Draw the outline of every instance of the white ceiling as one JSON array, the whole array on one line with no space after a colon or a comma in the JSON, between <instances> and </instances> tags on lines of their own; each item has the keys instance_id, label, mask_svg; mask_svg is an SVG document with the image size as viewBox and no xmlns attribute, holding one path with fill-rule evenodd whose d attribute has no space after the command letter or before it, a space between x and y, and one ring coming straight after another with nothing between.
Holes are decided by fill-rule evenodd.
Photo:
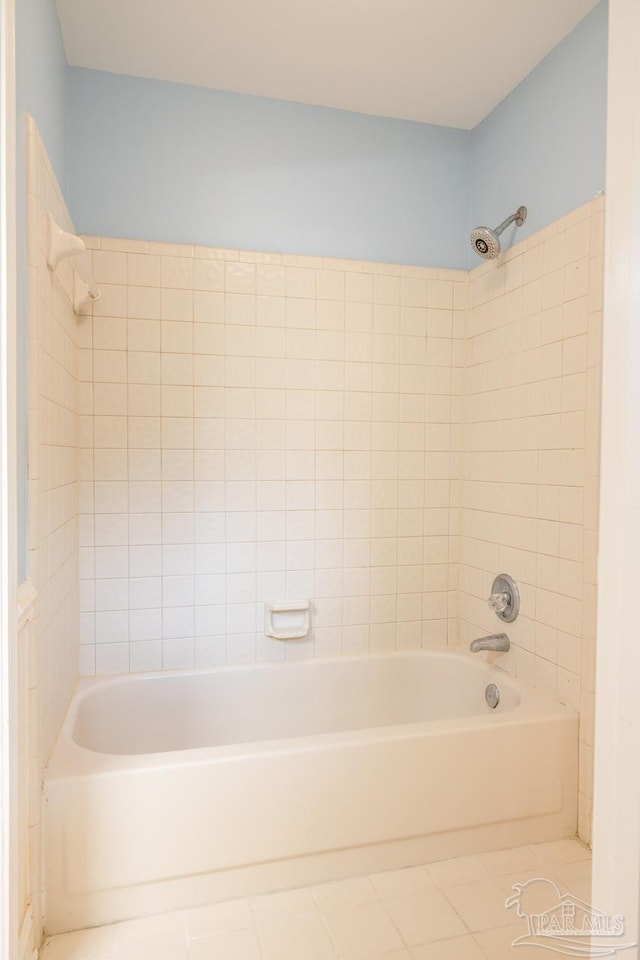
<instances>
[{"instance_id":1,"label":"white ceiling","mask_svg":"<svg viewBox=\"0 0 640 960\"><path fill-rule=\"evenodd\" d=\"M334 107L366 113L473 129L573 28L599 0L57 0L67 56L71 65Z\"/></svg>"}]
</instances>

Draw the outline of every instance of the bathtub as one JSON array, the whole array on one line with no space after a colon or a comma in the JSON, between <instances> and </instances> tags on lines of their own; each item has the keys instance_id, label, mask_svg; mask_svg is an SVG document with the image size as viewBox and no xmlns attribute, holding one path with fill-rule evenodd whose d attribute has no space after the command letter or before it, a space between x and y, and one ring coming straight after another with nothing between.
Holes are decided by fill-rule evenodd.
<instances>
[{"instance_id":1,"label":"bathtub","mask_svg":"<svg viewBox=\"0 0 640 960\"><path fill-rule=\"evenodd\" d=\"M55 933L226 899L524 843L572 836L576 829L578 715L524 687L500 669L466 653L423 652L81 680L63 725L45 779L45 851L47 932ZM485 688L492 682L500 688L500 703L494 710L485 703Z\"/></svg>"}]
</instances>

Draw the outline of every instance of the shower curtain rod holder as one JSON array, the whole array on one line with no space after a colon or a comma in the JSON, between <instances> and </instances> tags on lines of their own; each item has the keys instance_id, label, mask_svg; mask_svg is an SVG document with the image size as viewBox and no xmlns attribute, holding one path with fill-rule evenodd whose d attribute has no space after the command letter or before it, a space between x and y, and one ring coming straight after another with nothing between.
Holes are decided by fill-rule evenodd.
<instances>
[{"instance_id":1,"label":"shower curtain rod holder","mask_svg":"<svg viewBox=\"0 0 640 960\"><path fill-rule=\"evenodd\" d=\"M76 235L62 229L57 223L50 212L48 216L47 239L47 263L50 270L55 271L62 260L82 253L87 249L84 241ZM85 280L74 269L73 278L73 302L74 310L78 315L84 307L100 299L101 295L93 280Z\"/></svg>"},{"instance_id":2,"label":"shower curtain rod holder","mask_svg":"<svg viewBox=\"0 0 640 960\"><path fill-rule=\"evenodd\" d=\"M48 222L47 263L51 271L54 271L62 260L83 252L86 248L84 241L76 235L62 229L57 223L51 213L48 213Z\"/></svg>"}]
</instances>

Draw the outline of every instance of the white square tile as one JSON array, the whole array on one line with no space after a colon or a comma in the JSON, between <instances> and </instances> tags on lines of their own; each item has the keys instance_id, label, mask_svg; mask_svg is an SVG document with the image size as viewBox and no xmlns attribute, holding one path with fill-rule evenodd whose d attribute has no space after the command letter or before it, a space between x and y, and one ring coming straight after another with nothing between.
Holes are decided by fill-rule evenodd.
<instances>
[{"instance_id":1,"label":"white square tile","mask_svg":"<svg viewBox=\"0 0 640 960\"><path fill-rule=\"evenodd\" d=\"M161 670L163 665L162 654L162 642L159 640L149 640L139 641L133 640L133 631L131 631L129 671L133 673Z\"/></svg>"},{"instance_id":2,"label":"white square tile","mask_svg":"<svg viewBox=\"0 0 640 960\"><path fill-rule=\"evenodd\" d=\"M94 378L97 379L96 372L100 365L97 361L95 352L100 351L127 351L127 321L123 318L107 318L105 317L96 322L93 332L94 362Z\"/></svg>"},{"instance_id":3,"label":"white square tile","mask_svg":"<svg viewBox=\"0 0 640 960\"><path fill-rule=\"evenodd\" d=\"M161 319L167 321L175 321L186 322L193 321L194 317L193 307L194 301L194 296L192 291L184 289L162 289L161 298Z\"/></svg>"},{"instance_id":4,"label":"white square tile","mask_svg":"<svg viewBox=\"0 0 640 960\"><path fill-rule=\"evenodd\" d=\"M134 649L138 643L154 642L160 645L153 648L153 658L157 659L159 650L161 662L162 613L160 609L131 610L129 616L129 634L133 656Z\"/></svg>"},{"instance_id":5,"label":"white square tile","mask_svg":"<svg viewBox=\"0 0 640 960\"><path fill-rule=\"evenodd\" d=\"M569 864L580 861L587 861L591 859L591 852L587 846L576 840L570 839L553 841L545 843L537 844L532 847L532 852L542 863L551 865L565 863Z\"/></svg>"},{"instance_id":6,"label":"white square tile","mask_svg":"<svg viewBox=\"0 0 640 960\"><path fill-rule=\"evenodd\" d=\"M226 659L226 643L224 635L217 637L196 637L195 644L195 664L196 668L219 666L224 664Z\"/></svg>"},{"instance_id":7,"label":"white square tile","mask_svg":"<svg viewBox=\"0 0 640 960\"><path fill-rule=\"evenodd\" d=\"M192 941L189 954L190 960L237 960L264 960L256 933L251 929L221 933L215 936Z\"/></svg>"},{"instance_id":8,"label":"white square tile","mask_svg":"<svg viewBox=\"0 0 640 960\"><path fill-rule=\"evenodd\" d=\"M165 287L188 290L193 290L193 259L188 257L168 256L161 256L161 285Z\"/></svg>"},{"instance_id":9,"label":"white square tile","mask_svg":"<svg viewBox=\"0 0 640 960\"><path fill-rule=\"evenodd\" d=\"M401 934L405 942L411 946L464 935L467 931L464 923L453 907L448 904L445 897L435 888L432 892L385 901L385 907Z\"/></svg>"},{"instance_id":10,"label":"white square tile","mask_svg":"<svg viewBox=\"0 0 640 960\"><path fill-rule=\"evenodd\" d=\"M225 297L223 293L219 292L211 292L196 290L194 294L193 317L195 323L199 326L219 325L225 323Z\"/></svg>"},{"instance_id":11,"label":"white square tile","mask_svg":"<svg viewBox=\"0 0 640 960\"><path fill-rule=\"evenodd\" d=\"M512 960L517 948L512 947L513 942L519 938L526 935L527 927L525 920L519 923L515 923L495 929L486 930L475 933L474 938L484 952L486 956L492 960ZM545 948L534 946L526 946L526 953L530 960L548 960L549 950Z\"/></svg>"},{"instance_id":12,"label":"white square tile","mask_svg":"<svg viewBox=\"0 0 640 960\"><path fill-rule=\"evenodd\" d=\"M140 286L127 286L127 315L130 321L134 319L159 320L161 313L161 292L159 288Z\"/></svg>"},{"instance_id":13,"label":"white square tile","mask_svg":"<svg viewBox=\"0 0 640 960\"><path fill-rule=\"evenodd\" d=\"M261 928L261 940L267 960L298 960L303 956L308 960L335 960L336 955L333 948L332 942L320 916L311 914L304 916L295 916L280 922L263 924Z\"/></svg>"},{"instance_id":14,"label":"white square tile","mask_svg":"<svg viewBox=\"0 0 640 960\"><path fill-rule=\"evenodd\" d=\"M434 943L412 948L412 960L487 960L487 956L494 956L485 954L475 939L471 935L452 938L448 940L440 940Z\"/></svg>"},{"instance_id":15,"label":"white square tile","mask_svg":"<svg viewBox=\"0 0 640 960\"><path fill-rule=\"evenodd\" d=\"M161 379L160 353L148 351L129 351L128 356L128 380L129 384L159 384ZM130 413L138 413L132 409L130 404Z\"/></svg>"},{"instance_id":16,"label":"white square tile","mask_svg":"<svg viewBox=\"0 0 640 960\"><path fill-rule=\"evenodd\" d=\"M96 647L96 653L95 668L96 674L117 674L129 672L129 643L128 642L99 643Z\"/></svg>"},{"instance_id":17,"label":"white square tile","mask_svg":"<svg viewBox=\"0 0 640 960\"><path fill-rule=\"evenodd\" d=\"M137 946L125 950L116 954L118 960L187 960L187 949L183 942L169 940L165 943L142 947Z\"/></svg>"},{"instance_id":18,"label":"white square tile","mask_svg":"<svg viewBox=\"0 0 640 960\"><path fill-rule=\"evenodd\" d=\"M160 257L154 255L142 254L127 254L127 283L133 286L159 287L161 282Z\"/></svg>"},{"instance_id":19,"label":"white square tile","mask_svg":"<svg viewBox=\"0 0 640 960\"><path fill-rule=\"evenodd\" d=\"M331 936L340 957L356 960L402 948L404 944L396 927L382 904L368 904L347 907L328 912L324 916Z\"/></svg>"},{"instance_id":20,"label":"white square tile","mask_svg":"<svg viewBox=\"0 0 640 960\"><path fill-rule=\"evenodd\" d=\"M252 909L258 925L270 925L282 923L296 916L317 913L318 908L310 889L296 889L254 898L252 902Z\"/></svg>"},{"instance_id":21,"label":"white square tile","mask_svg":"<svg viewBox=\"0 0 640 960\"><path fill-rule=\"evenodd\" d=\"M194 631L189 629L187 624L187 630L190 634L190 637L180 639L164 638L162 643L163 651L163 669L173 670L193 668L195 657L195 643L191 637Z\"/></svg>"},{"instance_id":22,"label":"white square tile","mask_svg":"<svg viewBox=\"0 0 640 960\"><path fill-rule=\"evenodd\" d=\"M286 297L311 299L316 297L316 271L304 268L286 267Z\"/></svg>"},{"instance_id":23,"label":"white square tile","mask_svg":"<svg viewBox=\"0 0 640 960\"><path fill-rule=\"evenodd\" d=\"M336 881L318 885L312 888L313 895L321 911L373 902L379 899L378 893L370 879L363 877Z\"/></svg>"},{"instance_id":24,"label":"white square tile","mask_svg":"<svg viewBox=\"0 0 640 960\"><path fill-rule=\"evenodd\" d=\"M588 901L590 897L592 870L590 861L580 861L582 862L557 864L555 868L555 872L559 879L559 883L565 892L569 892L574 896Z\"/></svg>"},{"instance_id":25,"label":"white square tile","mask_svg":"<svg viewBox=\"0 0 640 960\"><path fill-rule=\"evenodd\" d=\"M509 914L505 906L506 896L502 885L496 879L486 879L472 883L446 888L444 894L469 930L476 931L487 929L504 925L505 920L509 921Z\"/></svg>"},{"instance_id":26,"label":"white square tile","mask_svg":"<svg viewBox=\"0 0 640 960\"><path fill-rule=\"evenodd\" d=\"M189 354L193 353L193 324L176 321L163 320L161 324L161 348L164 353L184 353Z\"/></svg>"},{"instance_id":27,"label":"white square tile","mask_svg":"<svg viewBox=\"0 0 640 960\"><path fill-rule=\"evenodd\" d=\"M521 847L477 855L478 858L488 872L489 876L498 877L510 874L514 874L520 871L535 870L540 864L533 847Z\"/></svg>"},{"instance_id":28,"label":"white square tile","mask_svg":"<svg viewBox=\"0 0 640 960\"><path fill-rule=\"evenodd\" d=\"M159 416L161 412L161 394L159 380L154 384L129 384L128 389L128 411L130 416ZM158 363L158 377L159 379L159 361Z\"/></svg>"},{"instance_id":29,"label":"white square tile","mask_svg":"<svg viewBox=\"0 0 640 960\"><path fill-rule=\"evenodd\" d=\"M220 292L224 290L225 278L225 264L219 261L207 259L195 259L194 264L193 283L195 291L215 291Z\"/></svg>"},{"instance_id":30,"label":"white square tile","mask_svg":"<svg viewBox=\"0 0 640 960\"><path fill-rule=\"evenodd\" d=\"M208 937L221 933L236 930L245 930L251 928L253 919L248 900L235 900L193 909L188 912L188 922L189 934L192 940Z\"/></svg>"},{"instance_id":31,"label":"white square tile","mask_svg":"<svg viewBox=\"0 0 640 960\"><path fill-rule=\"evenodd\" d=\"M255 293L256 279L256 268L254 264L238 262L229 262L226 265L225 286L227 293L248 294Z\"/></svg>"},{"instance_id":32,"label":"white square tile","mask_svg":"<svg viewBox=\"0 0 640 960\"><path fill-rule=\"evenodd\" d=\"M95 279L98 283L122 284L126 283L126 255L118 252L111 252L97 250L92 253L92 266Z\"/></svg>"}]
</instances>

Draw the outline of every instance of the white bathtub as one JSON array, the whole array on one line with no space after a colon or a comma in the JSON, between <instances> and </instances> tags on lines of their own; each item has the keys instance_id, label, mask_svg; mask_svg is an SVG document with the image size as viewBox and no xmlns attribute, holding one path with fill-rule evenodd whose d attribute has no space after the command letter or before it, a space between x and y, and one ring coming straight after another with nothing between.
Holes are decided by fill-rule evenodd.
<instances>
[{"instance_id":1,"label":"white bathtub","mask_svg":"<svg viewBox=\"0 0 640 960\"><path fill-rule=\"evenodd\" d=\"M175 674L157 674L81 681L54 752L45 781L45 848L47 931L53 933L255 893L506 846L573 835L576 828L578 716L523 687L498 668L471 656L438 651L264 665ZM501 702L494 711L484 702L485 687L492 682L500 686Z\"/></svg>"}]
</instances>

